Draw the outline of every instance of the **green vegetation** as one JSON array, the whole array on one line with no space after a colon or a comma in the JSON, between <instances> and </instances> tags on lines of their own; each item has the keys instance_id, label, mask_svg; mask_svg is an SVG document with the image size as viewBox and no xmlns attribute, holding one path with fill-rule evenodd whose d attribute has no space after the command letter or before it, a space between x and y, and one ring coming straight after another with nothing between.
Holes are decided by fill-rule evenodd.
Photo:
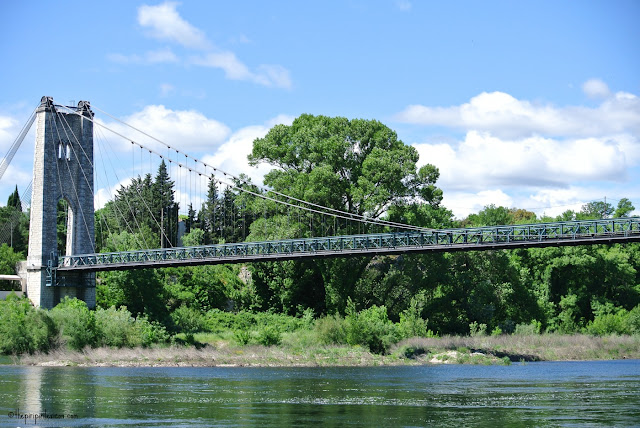
<instances>
[{"instance_id":1,"label":"green vegetation","mask_svg":"<svg viewBox=\"0 0 640 428\"><path fill-rule=\"evenodd\" d=\"M609 245L345 258L106 272L97 276L97 308L94 312L78 301L66 300L51 311L36 310L16 297L0 303L1 353L27 353L57 349L175 345L237 349L260 346L304 352L330 353L333 360L343 347L381 356L431 354L437 346L396 351L399 343L417 337L428 341L453 335L473 340L499 340L507 337L522 344L521 338L567 337L583 334L604 339L616 335L640 336L640 243ZM625 198L616 205L598 201L586 204L579 212L567 211L556 218L540 217L524 209L491 205L458 221L442 204L442 191L435 186L440 172L430 163L418 168L416 150L397 139L395 132L379 122L303 115L288 126L279 124L256 142L249 159L252 164L267 163L277 168L266 175L265 184L273 190L348 213L427 227L465 227L598 218L628 215L636 208ZM254 186L246 177L238 178L233 189L210 180L207 199L198 213L191 206L185 219L188 233L182 240L187 245L373 231L370 226L336 222L328 225L314 213L292 214L277 208L274 202L254 195L278 196ZM168 245L176 237L177 211L173 185L162 162L155 177L139 177L119 191L116 198L96 213L96 243L102 252ZM21 249L0 246L0 269L12 271ZM131 225L137 212L138 227L119 232L117 225L119 217L128 215ZM462 345L464 355L485 348ZM238 187L252 188L253 195L239 192ZM493 356L502 357L500 349L489 349ZM143 215L149 207L157 216Z\"/></svg>"}]
</instances>

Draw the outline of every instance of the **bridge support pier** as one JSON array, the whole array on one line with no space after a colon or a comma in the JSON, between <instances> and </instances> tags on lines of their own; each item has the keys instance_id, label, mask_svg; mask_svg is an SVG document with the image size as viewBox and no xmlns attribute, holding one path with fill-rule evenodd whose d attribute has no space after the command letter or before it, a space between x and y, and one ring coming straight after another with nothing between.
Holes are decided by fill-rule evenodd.
<instances>
[{"instance_id":1,"label":"bridge support pier","mask_svg":"<svg viewBox=\"0 0 640 428\"><path fill-rule=\"evenodd\" d=\"M82 254L95 252L93 177L93 124L91 120L93 115L88 102L81 101L73 113L58 111L51 97L43 97L37 112L36 142L35 146L28 257L26 264L26 294L36 307L53 308L64 296L75 297L85 301L90 308L95 307L95 273L67 273L57 276L58 238L58 201L65 200L68 206L65 254Z\"/></svg>"}]
</instances>

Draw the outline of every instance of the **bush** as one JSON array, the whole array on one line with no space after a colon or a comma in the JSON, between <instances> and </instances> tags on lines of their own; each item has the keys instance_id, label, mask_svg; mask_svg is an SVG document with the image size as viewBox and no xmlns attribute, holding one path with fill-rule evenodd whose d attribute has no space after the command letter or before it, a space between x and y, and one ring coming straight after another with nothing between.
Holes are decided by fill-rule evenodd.
<instances>
[{"instance_id":1,"label":"bush","mask_svg":"<svg viewBox=\"0 0 640 428\"><path fill-rule=\"evenodd\" d=\"M523 324L517 324L515 328L514 335L534 335L539 334L542 330L542 323L536 320L530 321L532 323L527 324L521 323Z\"/></svg>"},{"instance_id":2,"label":"bush","mask_svg":"<svg viewBox=\"0 0 640 428\"><path fill-rule=\"evenodd\" d=\"M242 345L246 345L250 342L251 338L251 334L250 334L249 330L238 330L234 332L234 337L238 343L238 344Z\"/></svg>"},{"instance_id":3,"label":"bush","mask_svg":"<svg viewBox=\"0 0 640 428\"><path fill-rule=\"evenodd\" d=\"M433 332L427 329L428 322L421 317L419 308L412 302L411 306L400 314L400 321L398 325L399 334L401 338L422 337L432 337L434 336Z\"/></svg>"},{"instance_id":4,"label":"bush","mask_svg":"<svg viewBox=\"0 0 640 428\"><path fill-rule=\"evenodd\" d=\"M149 322L146 317L140 317L136 320L127 309L122 307L117 310L113 306L107 309L98 309L95 313L98 336L96 344L101 346L122 347L147 346L156 343L163 343L168 341L169 337L164 326L156 322Z\"/></svg>"},{"instance_id":5,"label":"bush","mask_svg":"<svg viewBox=\"0 0 640 428\"><path fill-rule=\"evenodd\" d=\"M347 330L345 320L337 314L332 316L327 316L316 320L314 326L314 330L320 343L325 344L343 344L347 343Z\"/></svg>"},{"instance_id":6,"label":"bush","mask_svg":"<svg viewBox=\"0 0 640 428\"><path fill-rule=\"evenodd\" d=\"M52 346L57 335L57 330L54 323L45 310L34 308L28 299L19 297L14 294L10 294L5 301L0 301L0 353L11 354L32 353L38 351L48 351Z\"/></svg>"},{"instance_id":7,"label":"bush","mask_svg":"<svg viewBox=\"0 0 640 428\"><path fill-rule=\"evenodd\" d=\"M282 338L281 334L275 327L271 326L265 326L259 331L257 341L261 344L265 346L269 346L278 345L281 343Z\"/></svg>"},{"instance_id":8,"label":"bush","mask_svg":"<svg viewBox=\"0 0 640 428\"><path fill-rule=\"evenodd\" d=\"M640 334L640 305L639 305L629 311L626 322L628 327L629 332L632 334Z\"/></svg>"},{"instance_id":9,"label":"bush","mask_svg":"<svg viewBox=\"0 0 640 428\"><path fill-rule=\"evenodd\" d=\"M168 343L170 339L170 336L165 326L161 323L157 321L149 321L146 316L141 316L136 319L136 330L140 338L142 347L147 347L153 344L162 343Z\"/></svg>"},{"instance_id":10,"label":"bush","mask_svg":"<svg viewBox=\"0 0 640 428\"><path fill-rule=\"evenodd\" d=\"M623 309L622 309L614 313L607 313L596 315L593 321L591 321L587 324L586 329L587 333L601 336L611 334L630 334L629 325L627 321L629 312Z\"/></svg>"},{"instance_id":11,"label":"bush","mask_svg":"<svg viewBox=\"0 0 640 428\"><path fill-rule=\"evenodd\" d=\"M479 324L475 321L469 324L470 333L469 333L471 337L486 336L487 334L487 325L483 323Z\"/></svg>"},{"instance_id":12,"label":"bush","mask_svg":"<svg viewBox=\"0 0 640 428\"><path fill-rule=\"evenodd\" d=\"M95 313L88 309L85 302L75 298L71 299L67 295L60 303L49 312L50 315L56 324L59 330L61 341L67 344L71 349L80 350L87 346L95 346L99 337L96 325Z\"/></svg>"},{"instance_id":13,"label":"bush","mask_svg":"<svg viewBox=\"0 0 640 428\"><path fill-rule=\"evenodd\" d=\"M368 347L371 352L381 354L387 352L390 346L398 341L398 336L395 325L388 318L386 307L374 305L367 309L357 312L355 310L355 306L352 301L349 301L347 309L346 326L346 335L347 343L351 345L363 345Z\"/></svg>"},{"instance_id":14,"label":"bush","mask_svg":"<svg viewBox=\"0 0 640 428\"><path fill-rule=\"evenodd\" d=\"M186 333L196 333L204 330L206 325L205 320L201 312L194 308L182 305L171 313L171 317L178 331Z\"/></svg>"}]
</instances>

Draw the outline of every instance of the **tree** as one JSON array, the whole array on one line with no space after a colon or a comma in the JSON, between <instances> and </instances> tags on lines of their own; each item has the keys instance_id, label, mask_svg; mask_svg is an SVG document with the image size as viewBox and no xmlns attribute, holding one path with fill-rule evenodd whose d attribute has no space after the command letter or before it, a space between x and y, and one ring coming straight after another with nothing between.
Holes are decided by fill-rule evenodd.
<instances>
[{"instance_id":1,"label":"tree","mask_svg":"<svg viewBox=\"0 0 640 428\"><path fill-rule=\"evenodd\" d=\"M417 168L418 154L414 147L405 145L391 129L378 121L307 115L296 118L291 125L275 125L265 137L256 139L249 160L252 165L267 163L276 167L265 176L265 184L279 192L327 207L377 219L393 211L400 217L410 214L412 204L427 204L437 209L442 199L442 191L435 186L439 171L432 164ZM292 262L288 271L279 273L293 279L294 283L286 288L290 296L305 292L317 296L324 295L326 299L326 310L344 312L348 297L355 293L355 284L371 259L365 257L340 260L321 260L313 262L315 268L308 265L304 268ZM308 224L318 224L322 219L307 217ZM263 278L272 284L278 283L265 273ZM252 228L252 234L258 233L257 221ZM289 231L292 225L286 225L283 230ZM299 275L304 271L312 274ZM419 213L413 212L413 216L418 217ZM312 227L308 234L314 233Z\"/></svg>"},{"instance_id":2,"label":"tree","mask_svg":"<svg viewBox=\"0 0 640 428\"><path fill-rule=\"evenodd\" d=\"M267 163L278 168L265 175L265 184L280 192L325 206L377 219L392 205L418 198L433 205L439 205L443 194L434 184L438 176L436 168L428 164L417 170L418 153L415 148L405 145L390 128L375 120L336 118L303 114L290 125L277 125L270 130L265 137L256 139L249 160L252 165Z\"/></svg>"},{"instance_id":3,"label":"tree","mask_svg":"<svg viewBox=\"0 0 640 428\"><path fill-rule=\"evenodd\" d=\"M579 219L594 219L607 218L613 214L614 210L613 206L609 203L601 201L594 201L583 205L579 214Z\"/></svg>"},{"instance_id":4,"label":"tree","mask_svg":"<svg viewBox=\"0 0 640 428\"><path fill-rule=\"evenodd\" d=\"M517 224L530 223L534 223L536 220L536 213L523 209L511 208L509 211L512 223Z\"/></svg>"},{"instance_id":5,"label":"tree","mask_svg":"<svg viewBox=\"0 0 640 428\"><path fill-rule=\"evenodd\" d=\"M622 198L618 203L617 208L613 216L617 218L621 217L625 217L635 210L634 206L630 200L626 198Z\"/></svg>"},{"instance_id":6,"label":"tree","mask_svg":"<svg viewBox=\"0 0 640 428\"><path fill-rule=\"evenodd\" d=\"M5 243L12 247L17 252L26 252L28 243L28 237L29 219L28 214L22 212L22 206L16 185L15 191L9 196L6 207L0 207L0 243Z\"/></svg>"},{"instance_id":7,"label":"tree","mask_svg":"<svg viewBox=\"0 0 640 428\"><path fill-rule=\"evenodd\" d=\"M511 224L512 220L511 210L505 207L504 207L491 204L486 206L477 214L470 214L467 220L469 222L474 226L491 226Z\"/></svg>"},{"instance_id":8,"label":"tree","mask_svg":"<svg viewBox=\"0 0 640 428\"><path fill-rule=\"evenodd\" d=\"M186 234L187 233L191 232L191 229L196 227L196 217L197 213L196 212L193 208L193 204L189 203L187 218L185 222L186 229L185 227Z\"/></svg>"},{"instance_id":9,"label":"tree","mask_svg":"<svg viewBox=\"0 0 640 428\"><path fill-rule=\"evenodd\" d=\"M177 244L178 206L174 199L174 182L170 180L166 165L163 158L160 165L154 182L152 186L152 209L158 223L152 230L157 230L161 236L160 244L162 248L170 247Z\"/></svg>"},{"instance_id":10,"label":"tree","mask_svg":"<svg viewBox=\"0 0 640 428\"><path fill-rule=\"evenodd\" d=\"M17 211L22 212L22 206L20 198L18 191L17 184L14 191L8 198L7 206L16 208Z\"/></svg>"}]
</instances>

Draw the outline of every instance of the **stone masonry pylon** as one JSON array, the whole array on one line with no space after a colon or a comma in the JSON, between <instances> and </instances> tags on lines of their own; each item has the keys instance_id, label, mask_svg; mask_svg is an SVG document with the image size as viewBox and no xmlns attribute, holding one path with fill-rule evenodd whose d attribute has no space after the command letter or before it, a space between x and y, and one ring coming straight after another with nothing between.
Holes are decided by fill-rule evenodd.
<instances>
[{"instance_id":1,"label":"stone masonry pylon","mask_svg":"<svg viewBox=\"0 0 640 428\"><path fill-rule=\"evenodd\" d=\"M57 235L57 205L62 198L68 203L66 254L83 254L95 252L93 178L93 115L88 102L80 101L74 112L58 111L51 97L43 97L37 112L36 142L35 146L28 256L26 265L27 295L35 306L52 309L64 296L75 297L85 301L90 308L95 307L95 273L74 273L56 274L58 252Z\"/></svg>"}]
</instances>

